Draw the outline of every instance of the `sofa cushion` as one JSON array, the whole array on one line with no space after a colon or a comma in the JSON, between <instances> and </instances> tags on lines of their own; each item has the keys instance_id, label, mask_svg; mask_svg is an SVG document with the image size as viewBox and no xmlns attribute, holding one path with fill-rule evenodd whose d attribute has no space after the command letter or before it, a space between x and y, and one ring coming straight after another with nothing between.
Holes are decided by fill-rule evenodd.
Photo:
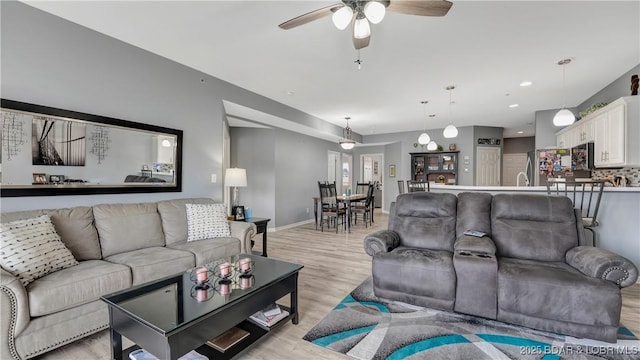
<instances>
[{"instance_id":1,"label":"sofa cushion","mask_svg":"<svg viewBox=\"0 0 640 360\"><path fill-rule=\"evenodd\" d=\"M166 245L174 244L173 243L186 241L188 236L188 230L186 208L185 204L212 204L215 202L211 199L205 198L190 198L186 199L176 199L157 202L157 208L162 220L162 226L165 236Z\"/></svg>"},{"instance_id":2,"label":"sofa cushion","mask_svg":"<svg viewBox=\"0 0 640 360\"><path fill-rule=\"evenodd\" d=\"M101 296L131 287L131 270L126 266L99 260L90 260L81 262L76 266L58 271L36 280L27 287L28 292L30 313L31 317L41 316L64 310L96 300Z\"/></svg>"},{"instance_id":3,"label":"sofa cushion","mask_svg":"<svg viewBox=\"0 0 640 360\"><path fill-rule=\"evenodd\" d=\"M80 261L84 260L101 259L101 254L97 231L94 225L94 221L93 212L91 207L79 206L79 207L45 210L38 210L2 213L2 222L31 218L45 214L50 215L52 223L65 246L71 251L76 260Z\"/></svg>"},{"instance_id":4,"label":"sofa cushion","mask_svg":"<svg viewBox=\"0 0 640 360\"><path fill-rule=\"evenodd\" d=\"M526 194L498 194L493 197L491 216L491 234L497 249L498 256L545 261L564 261L566 252L570 249L578 245L578 239L576 219L571 200L566 197L561 197Z\"/></svg>"},{"instance_id":5,"label":"sofa cushion","mask_svg":"<svg viewBox=\"0 0 640 360\"><path fill-rule=\"evenodd\" d=\"M453 247L456 237L456 224L457 200L456 195L445 193L415 192L399 195L396 200L395 215L390 220L389 229L399 234L402 246L440 250L453 251Z\"/></svg>"},{"instance_id":6,"label":"sofa cushion","mask_svg":"<svg viewBox=\"0 0 640 360\"><path fill-rule=\"evenodd\" d=\"M188 234L187 241L193 241L212 238L227 237L231 235L226 213L226 206L223 204L186 204L187 221L188 229Z\"/></svg>"},{"instance_id":7,"label":"sofa cushion","mask_svg":"<svg viewBox=\"0 0 640 360\"><path fill-rule=\"evenodd\" d=\"M116 254L149 247L160 246L165 246L164 237L160 217L157 211L157 205L154 203L140 203L138 204L105 204L94 206L93 209L96 227L99 233L102 255L104 258Z\"/></svg>"},{"instance_id":8,"label":"sofa cushion","mask_svg":"<svg viewBox=\"0 0 640 360\"><path fill-rule=\"evenodd\" d=\"M25 286L34 280L56 271L79 264L61 241L48 215L42 215L34 218L21 220L0 224L0 264L2 268L17 277Z\"/></svg>"},{"instance_id":9,"label":"sofa cushion","mask_svg":"<svg viewBox=\"0 0 640 360\"><path fill-rule=\"evenodd\" d=\"M177 274L195 266L194 256L191 252L161 247L149 247L147 248L116 254L104 259L110 262L126 265L131 268L132 278L132 285L137 285L171 275Z\"/></svg>"},{"instance_id":10,"label":"sofa cushion","mask_svg":"<svg viewBox=\"0 0 640 360\"><path fill-rule=\"evenodd\" d=\"M463 233L468 230L475 230L483 232L491 236L491 209L492 195L488 193L472 192L464 192L458 194L456 228L456 233L457 237L464 236Z\"/></svg>"},{"instance_id":11,"label":"sofa cushion","mask_svg":"<svg viewBox=\"0 0 640 360\"><path fill-rule=\"evenodd\" d=\"M456 274L453 266L452 253L445 251L399 247L388 253L378 253L373 258L372 269L374 289L376 296L416 305L447 310L453 310L456 285Z\"/></svg>"},{"instance_id":12,"label":"sofa cushion","mask_svg":"<svg viewBox=\"0 0 640 360\"><path fill-rule=\"evenodd\" d=\"M584 275L562 262L544 262L507 258L500 258L498 264L498 320L501 320L500 311L525 315L533 317L586 325L603 326L618 326L621 306L621 299L620 292L615 284L605 280L593 278Z\"/></svg>"},{"instance_id":13,"label":"sofa cushion","mask_svg":"<svg viewBox=\"0 0 640 360\"><path fill-rule=\"evenodd\" d=\"M240 254L240 243L239 239L230 237L224 237L222 238L218 238L195 241L175 243L168 246L170 248L191 252L195 257L195 265L197 266L209 263L219 259Z\"/></svg>"}]
</instances>

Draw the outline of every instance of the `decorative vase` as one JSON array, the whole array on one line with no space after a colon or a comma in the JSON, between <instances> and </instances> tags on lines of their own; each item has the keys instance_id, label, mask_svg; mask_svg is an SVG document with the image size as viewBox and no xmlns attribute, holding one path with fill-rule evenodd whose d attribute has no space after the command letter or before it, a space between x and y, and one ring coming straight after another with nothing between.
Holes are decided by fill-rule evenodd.
<instances>
[{"instance_id":1,"label":"decorative vase","mask_svg":"<svg viewBox=\"0 0 640 360\"><path fill-rule=\"evenodd\" d=\"M449 144L449 150L451 151L455 151L456 149L456 144L452 143L453 144Z\"/></svg>"}]
</instances>

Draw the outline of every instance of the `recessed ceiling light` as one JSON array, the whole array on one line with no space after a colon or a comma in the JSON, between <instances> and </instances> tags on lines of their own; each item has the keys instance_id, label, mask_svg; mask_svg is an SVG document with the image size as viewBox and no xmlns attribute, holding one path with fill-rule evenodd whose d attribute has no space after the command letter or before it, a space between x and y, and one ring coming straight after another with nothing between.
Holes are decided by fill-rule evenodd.
<instances>
[{"instance_id":1,"label":"recessed ceiling light","mask_svg":"<svg viewBox=\"0 0 640 360\"><path fill-rule=\"evenodd\" d=\"M525 132L523 131L517 131L517 134L522 134Z\"/></svg>"},{"instance_id":2,"label":"recessed ceiling light","mask_svg":"<svg viewBox=\"0 0 640 360\"><path fill-rule=\"evenodd\" d=\"M293 96L295 93L296 92L292 90L288 90L287 92L286 90L286 94L290 96Z\"/></svg>"},{"instance_id":3,"label":"recessed ceiling light","mask_svg":"<svg viewBox=\"0 0 640 360\"><path fill-rule=\"evenodd\" d=\"M524 81L520 83L520 86L523 87L527 87L532 85L533 83L530 81Z\"/></svg>"},{"instance_id":4,"label":"recessed ceiling light","mask_svg":"<svg viewBox=\"0 0 640 360\"><path fill-rule=\"evenodd\" d=\"M511 104L507 107L511 108L515 108L519 106L519 104Z\"/></svg>"}]
</instances>

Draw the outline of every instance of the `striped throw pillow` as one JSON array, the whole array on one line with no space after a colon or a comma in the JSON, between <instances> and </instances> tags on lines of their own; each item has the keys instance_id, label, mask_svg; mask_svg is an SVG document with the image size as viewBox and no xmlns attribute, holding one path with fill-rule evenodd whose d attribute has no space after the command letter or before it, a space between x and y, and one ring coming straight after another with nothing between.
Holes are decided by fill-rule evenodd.
<instances>
[{"instance_id":1,"label":"striped throw pillow","mask_svg":"<svg viewBox=\"0 0 640 360\"><path fill-rule=\"evenodd\" d=\"M25 286L39 278L56 271L73 266L78 264L71 252L62 242L53 225L49 215L43 215L37 217L0 224L0 266L6 271L17 277Z\"/></svg>"}]
</instances>

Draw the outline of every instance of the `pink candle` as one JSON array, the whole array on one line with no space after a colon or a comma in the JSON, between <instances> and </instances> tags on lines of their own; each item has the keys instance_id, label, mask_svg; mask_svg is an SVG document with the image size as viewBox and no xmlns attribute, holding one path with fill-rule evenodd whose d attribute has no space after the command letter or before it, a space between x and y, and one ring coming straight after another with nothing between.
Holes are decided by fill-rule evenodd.
<instances>
[{"instance_id":1,"label":"pink candle","mask_svg":"<svg viewBox=\"0 0 640 360\"><path fill-rule=\"evenodd\" d=\"M251 277L240 276L240 287L244 289L251 287Z\"/></svg>"},{"instance_id":2,"label":"pink candle","mask_svg":"<svg viewBox=\"0 0 640 360\"><path fill-rule=\"evenodd\" d=\"M251 270L251 262L250 258L244 258L239 260L240 267L241 271L246 272L247 272Z\"/></svg>"},{"instance_id":3,"label":"pink candle","mask_svg":"<svg viewBox=\"0 0 640 360\"><path fill-rule=\"evenodd\" d=\"M208 269L204 267L201 267L196 269L196 280L201 283L206 282L208 278Z\"/></svg>"},{"instance_id":4,"label":"pink candle","mask_svg":"<svg viewBox=\"0 0 640 360\"><path fill-rule=\"evenodd\" d=\"M208 293L207 289L198 288L197 290L196 288L196 300L199 301L204 301L208 300Z\"/></svg>"},{"instance_id":5,"label":"pink candle","mask_svg":"<svg viewBox=\"0 0 640 360\"><path fill-rule=\"evenodd\" d=\"M220 283L220 294L225 295L230 293L230 284L228 283Z\"/></svg>"},{"instance_id":6,"label":"pink candle","mask_svg":"<svg viewBox=\"0 0 640 360\"><path fill-rule=\"evenodd\" d=\"M230 264L227 262L226 262L219 265L220 273L221 276L224 277L228 276L230 273Z\"/></svg>"}]
</instances>

